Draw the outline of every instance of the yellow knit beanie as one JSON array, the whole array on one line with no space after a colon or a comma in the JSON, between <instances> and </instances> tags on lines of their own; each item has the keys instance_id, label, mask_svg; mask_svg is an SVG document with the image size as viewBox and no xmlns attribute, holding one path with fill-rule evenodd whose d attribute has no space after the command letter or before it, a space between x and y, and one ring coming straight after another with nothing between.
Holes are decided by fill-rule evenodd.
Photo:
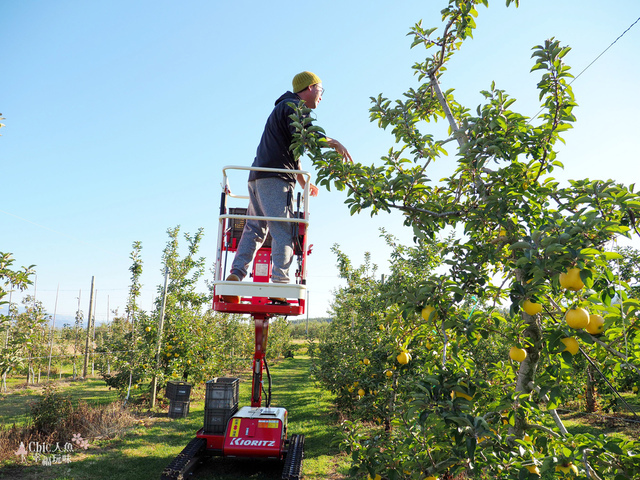
<instances>
[{"instance_id":1,"label":"yellow knit beanie","mask_svg":"<svg viewBox=\"0 0 640 480\"><path fill-rule=\"evenodd\" d=\"M322 83L321 79L313 73L308 71L304 71L294 76L293 81L292 79L293 92L297 93L314 84Z\"/></svg>"}]
</instances>

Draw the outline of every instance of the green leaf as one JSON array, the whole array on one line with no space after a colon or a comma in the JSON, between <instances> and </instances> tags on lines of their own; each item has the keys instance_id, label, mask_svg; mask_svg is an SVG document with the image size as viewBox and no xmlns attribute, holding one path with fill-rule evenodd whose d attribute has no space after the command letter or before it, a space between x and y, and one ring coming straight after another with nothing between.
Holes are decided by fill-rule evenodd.
<instances>
[{"instance_id":1,"label":"green leaf","mask_svg":"<svg viewBox=\"0 0 640 480\"><path fill-rule=\"evenodd\" d=\"M531 249L532 245L528 242L523 241L519 241L509 246L509 249L513 250L518 249Z\"/></svg>"},{"instance_id":2,"label":"green leaf","mask_svg":"<svg viewBox=\"0 0 640 480\"><path fill-rule=\"evenodd\" d=\"M624 453L622 449L620 447L618 443L614 442L607 442L604 446L605 449L609 451L619 455L623 455Z\"/></svg>"},{"instance_id":3,"label":"green leaf","mask_svg":"<svg viewBox=\"0 0 640 480\"><path fill-rule=\"evenodd\" d=\"M446 420L454 423L458 425L459 426L470 426L470 423L468 419L464 417L452 416L448 416L450 417L446 417Z\"/></svg>"},{"instance_id":4,"label":"green leaf","mask_svg":"<svg viewBox=\"0 0 640 480\"><path fill-rule=\"evenodd\" d=\"M477 446L477 442L475 437L466 437L466 440L467 454L470 461L474 461L474 457L476 448Z\"/></svg>"}]
</instances>

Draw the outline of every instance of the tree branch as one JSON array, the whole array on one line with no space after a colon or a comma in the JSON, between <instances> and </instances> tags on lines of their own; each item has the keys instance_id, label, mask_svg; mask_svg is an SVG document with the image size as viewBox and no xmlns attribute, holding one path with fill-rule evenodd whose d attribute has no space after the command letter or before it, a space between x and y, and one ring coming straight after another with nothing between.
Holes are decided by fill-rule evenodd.
<instances>
[{"instance_id":1,"label":"tree branch","mask_svg":"<svg viewBox=\"0 0 640 480\"><path fill-rule=\"evenodd\" d=\"M394 203L388 205L391 207L404 211L418 213L423 213L433 217L439 218L446 217L458 216L462 214L462 212L453 211L445 212L435 212L428 210L415 207L411 207L402 205L397 205Z\"/></svg>"},{"instance_id":2,"label":"tree branch","mask_svg":"<svg viewBox=\"0 0 640 480\"><path fill-rule=\"evenodd\" d=\"M562 436L567 436L568 432L557 412L556 409L549 410L549 412L560 431ZM540 387L536 385L531 381L528 386L530 390L534 390L539 394L541 399L546 402L549 402L550 398L546 395L540 395Z\"/></svg>"},{"instance_id":3,"label":"tree branch","mask_svg":"<svg viewBox=\"0 0 640 480\"><path fill-rule=\"evenodd\" d=\"M535 424L526 424L525 429L526 430L537 430L542 431L552 436L559 438L562 436L558 434L558 433L547 427L541 425Z\"/></svg>"},{"instance_id":4,"label":"tree branch","mask_svg":"<svg viewBox=\"0 0 640 480\"><path fill-rule=\"evenodd\" d=\"M586 473L587 479L588 479L592 477L596 480L601 480L599 476L597 475L595 471L588 462L587 455L587 451L589 451L589 449L584 449L583 454L583 462L585 466Z\"/></svg>"}]
</instances>

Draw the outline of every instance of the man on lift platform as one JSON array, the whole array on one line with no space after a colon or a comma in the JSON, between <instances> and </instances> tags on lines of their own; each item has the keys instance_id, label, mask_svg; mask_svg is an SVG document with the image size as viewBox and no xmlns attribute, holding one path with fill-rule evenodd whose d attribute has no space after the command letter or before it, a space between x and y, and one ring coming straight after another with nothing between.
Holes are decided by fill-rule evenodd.
<instances>
[{"instance_id":1,"label":"man on lift platform","mask_svg":"<svg viewBox=\"0 0 640 480\"><path fill-rule=\"evenodd\" d=\"M315 109L321 101L324 90L321 79L312 72L306 71L296 74L292 81L293 93L288 91L276 100L275 107L267 120L263 134L252 166L281 169L281 172L251 171L248 179L249 201L247 216L254 216L292 218L293 191L296 181L305 189L306 181L303 175L286 172L301 170L300 161L296 160L290 148L295 130L289 117L295 111L287 104L292 102L296 104L303 101L308 108ZM289 283L289 270L293 256L293 241L296 224L279 221L267 221L247 219L227 281L241 281L247 276L249 267L269 232L272 240L271 247L271 282L283 284ZM346 148L337 140L326 137L327 145L335 149L347 161L352 162L352 158ZM235 304L241 300L238 296L224 295L221 300ZM310 196L317 196L318 190L315 185L309 185ZM273 297L269 299L274 303L285 303L287 298Z\"/></svg>"},{"instance_id":2,"label":"man on lift platform","mask_svg":"<svg viewBox=\"0 0 640 480\"><path fill-rule=\"evenodd\" d=\"M238 410L237 395L223 395L225 408L205 407L205 425L174 460L163 471L161 480L181 480L198 465L203 456L213 455L227 457L268 458L283 461L282 480L300 480L305 436L293 434L288 438L287 412L285 408L271 406L271 377L265 356L270 318L275 315L301 315L304 311L306 236L308 196L316 196L319 190L309 183L309 174L301 169L290 148L295 130L289 117L294 111L287 103L304 101L311 110L317 107L324 91L320 78L310 72L302 72L293 78L293 92L288 92L280 97L267 121L249 176L249 203L246 214L227 213L226 202L228 196L232 196L226 180L226 170L239 167L225 167L219 227L213 310L252 315L255 326L255 339L252 369L251 406L245 406ZM297 180L305 191L304 212L293 212L293 190ZM298 285L289 285L289 268L295 252L302 260ZM236 253L229 276L223 283L222 252L236 249ZM352 161L350 154L340 142L326 137L328 146L335 148L345 161ZM243 284L236 283L245 278L257 252L253 268L254 281ZM237 220L246 220L239 243L234 232ZM271 248L261 248L269 232L271 236ZM249 301L241 303L239 293L245 293ZM263 381L263 370L267 373L267 391ZM294 252L294 240L301 238L298 247ZM227 405L226 399L236 399L235 403ZM226 224L227 220L233 220L233 227ZM263 391L266 395L263 407Z\"/></svg>"}]
</instances>

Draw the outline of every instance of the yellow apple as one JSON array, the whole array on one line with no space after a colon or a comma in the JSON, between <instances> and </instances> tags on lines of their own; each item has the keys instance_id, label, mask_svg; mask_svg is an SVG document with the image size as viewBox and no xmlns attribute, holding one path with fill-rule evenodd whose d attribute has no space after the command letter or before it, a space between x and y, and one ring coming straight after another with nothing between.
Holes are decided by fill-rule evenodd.
<instances>
[{"instance_id":1,"label":"yellow apple","mask_svg":"<svg viewBox=\"0 0 640 480\"><path fill-rule=\"evenodd\" d=\"M572 337L568 337L566 338L562 338L561 341L565 346L565 350L572 354L573 355L577 354L579 350L579 345L576 339Z\"/></svg>"},{"instance_id":2,"label":"yellow apple","mask_svg":"<svg viewBox=\"0 0 640 480\"><path fill-rule=\"evenodd\" d=\"M604 329L604 324L605 322L602 316L595 314L591 314L589 318L589 323L586 328L587 332L593 335L597 335L603 333Z\"/></svg>"},{"instance_id":3,"label":"yellow apple","mask_svg":"<svg viewBox=\"0 0 640 480\"><path fill-rule=\"evenodd\" d=\"M408 352L404 351L397 356L397 359L398 363L403 364L403 365L406 364L411 360L411 356Z\"/></svg>"},{"instance_id":4,"label":"yellow apple","mask_svg":"<svg viewBox=\"0 0 640 480\"><path fill-rule=\"evenodd\" d=\"M569 326L574 329L581 329L587 327L589 323L589 313L583 308L573 308L568 310L565 316L566 321Z\"/></svg>"},{"instance_id":5,"label":"yellow apple","mask_svg":"<svg viewBox=\"0 0 640 480\"><path fill-rule=\"evenodd\" d=\"M527 314L532 316L536 315L541 312L543 308L541 304L534 303L527 299L523 303L523 309Z\"/></svg>"},{"instance_id":6,"label":"yellow apple","mask_svg":"<svg viewBox=\"0 0 640 480\"><path fill-rule=\"evenodd\" d=\"M574 475L578 475L579 472L577 467L571 463L569 463L565 465L558 465L554 468L557 472L561 472L566 475L570 473Z\"/></svg>"},{"instance_id":7,"label":"yellow apple","mask_svg":"<svg viewBox=\"0 0 640 480\"><path fill-rule=\"evenodd\" d=\"M435 308L431 306L427 305L422 310L421 315L424 320L429 320L430 317L433 312L433 320L435 320L437 316L435 312Z\"/></svg>"},{"instance_id":8,"label":"yellow apple","mask_svg":"<svg viewBox=\"0 0 640 480\"><path fill-rule=\"evenodd\" d=\"M580 274L581 269L577 268L571 268L565 273L561 273L559 277L559 281L561 286L566 289L574 291L578 291L584 287L584 284L581 279Z\"/></svg>"},{"instance_id":9,"label":"yellow apple","mask_svg":"<svg viewBox=\"0 0 640 480\"><path fill-rule=\"evenodd\" d=\"M527 356L527 354L526 350L520 348L515 346L512 346L509 352L509 357L513 360L517 362L521 362L524 361Z\"/></svg>"}]
</instances>

